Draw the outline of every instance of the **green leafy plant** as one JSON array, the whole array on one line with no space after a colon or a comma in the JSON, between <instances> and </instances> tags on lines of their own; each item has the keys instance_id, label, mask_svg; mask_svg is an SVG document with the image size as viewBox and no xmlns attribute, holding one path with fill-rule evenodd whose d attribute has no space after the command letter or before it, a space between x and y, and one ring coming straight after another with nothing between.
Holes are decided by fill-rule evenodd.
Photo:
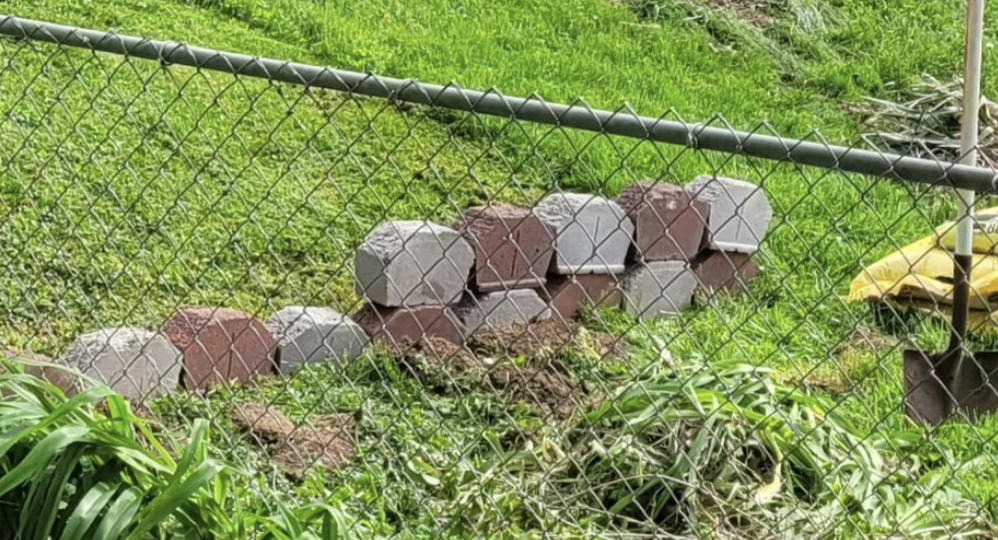
<instances>
[{"instance_id":1,"label":"green leafy plant","mask_svg":"<svg viewBox=\"0 0 998 540\"><path fill-rule=\"evenodd\" d=\"M289 508L278 500L268 500L252 492L250 480L233 467L211 457L207 421L194 419L190 434L182 440L137 418L125 400L94 380L84 380L87 389L69 398L54 385L23 372L23 366L30 361L4 360L0 377L0 434L0 514L0 538L59 540L164 538L174 534L188 538L246 538L251 532L264 539L309 538L338 539L352 536L344 514L330 505L315 503Z\"/></svg>"}]
</instances>

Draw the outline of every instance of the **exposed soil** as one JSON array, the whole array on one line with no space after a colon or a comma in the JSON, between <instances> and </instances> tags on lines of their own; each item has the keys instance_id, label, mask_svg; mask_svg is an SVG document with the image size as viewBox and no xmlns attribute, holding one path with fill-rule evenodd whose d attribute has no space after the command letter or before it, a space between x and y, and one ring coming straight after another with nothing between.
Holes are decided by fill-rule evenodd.
<instances>
[{"instance_id":1,"label":"exposed soil","mask_svg":"<svg viewBox=\"0 0 998 540\"><path fill-rule=\"evenodd\" d=\"M280 446L274 456L275 461L287 471L297 476L301 476L316 461L331 470L338 470L353 458L355 451L353 439L354 427L354 418L348 414L338 414L323 417L316 421L326 427L300 427L285 444Z\"/></svg>"},{"instance_id":2,"label":"exposed soil","mask_svg":"<svg viewBox=\"0 0 998 540\"><path fill-rule=\"evenodd\" d=\"M464 347L439 338L428 338L413 344L406 344L389 351L408 371L418 373L438 368L445 368L451 375L460 376L486 369L495 364L497 358L520 358L532 365L546 365L566 351L587 346L602 358L624 356L626 349L620 341L608 334L584 330L582 326L572 321L551 320L525 325L517 325L496 329L484 329L471 336Z\"/></svg>"},{"instance_id":3,"label":"exposed soil","mask_svg":"<svg viewBox=\"0 0 998 540\"><path fill-rule=\"evenodd\" d=\"M822 390L832 394L841 394L847 391L851 387L851 383L843 374L836 372L823 372L819 371L810 374L801 380L800 383L803 387L813 390Z\"/></svg>"},{"instance_id":4,"label":"exposed soil","mask_svg":"<svg viewBox=\"0 0 998 540\"><path fill-rule=\"evenodd\" d=\"M833 352L838 354L844 352L858 349L871 350L880 350L895 347L901 342L898 339L867 325L858 325L849 336L835 347Z\"/></svg>"},{"instance_id":5,"label":"exposed soil","mask_svg":"<svg viewBox=\"0 0 998 540\"><path fill-rule=\"evenodd\" d=\"M547 361L572 348L582 346L583 336L583 327L574 321L553 318L548 320L527 325L514 325L504 328L495 329L487 328L472 335L466 347L479 356L521 357L529 361ZM625 347L615 338L607 334L585 330L586 338L601 357L613 356L618 357L625 355Z\"/></svg>"},{"instance_id":6,"label":"exposed soil","mask_svg":"<svg viewBox=\"0 0 998 540\"><path fill-rule=\"evenodd\" d=\"M851 377L857 377L856 371L864 360L873 354L895 347L899 344L899 340L870 326L860 325L855 328L852 333L830 351L837 359L837 366L823 366L799 380L799 384L807 388L821 390L834 394L840 394L849 390L853 384ZM793 384L792 380L787 384Z\"/></svg>"},{"instance_id":7,"label":"exposed soil","mask_svg":"<svg viewBox=\"0 0 998 540\"><path fill-rule=\"evenodd\" d=\"M456 376L462 376L479 368L486 367L468 349L441 338L426 338L415 344L397 349L393 354L408 372L419 375L434 371L445 370L450 374Z\"/></svg>"},{"instance_id":8,"label":"exposed soil","mask_svg":"<svg viewBox=\"0 0 998 540\"><path fill-rule=\"evenodd\" d=\"M699 0L690 4L699 3L715 11L732 13L740 19L759 27L766 27L772 22L772 16L769 3L773 0ZM640 14L644 15L650 11L644 7L643 3L636 0L607 0L613 3L620 3L632 6Z\"/></svg>"},{"instance_id":9,"label":"exposed soil","mask_svg":"<svg viewBox=\"0 0 998 540\"><path fill-rule=\"evenodd\" d=\"M734 14L740 19L758 26L766 26L771 19L769 12L769 2L762 0L700 0L709 7L716 10L725 10Z\"/></svg>"},{"instance_id":10,"label":"exposed soil","mask_svg":"<svg viewBox=\"0 0 998 540\"><path fill-rule=\"evenodd\" d=\"M236 425L252 434L262 443L272 444L284 441L295 431L296 425L273 407L257 402L249 402L234 406L229 416Z\"/></svg>"},{"instance_id":11,"label":"exposed soil","mask_svg":"<svg viewBox=\"0 0 998 540\"><path fill-rule=\"evenodd\" d=\"M431 338L395 351L394 355L405 370L417 377L426 385L441 389L447 389L458 383L476 387L484 387L499 394L504 400L530 405L544 415L560 419L570 416L587 398L585 389L573 379L570 372L559 360L558 355L573 348L588 347L601 357L620 356L624 355L624 348L613 336L584 330L579 324L571 321L551 320L543 322L497 329L486 329L471 336L466 347L462 347L441 339ZM508 360L519 359L518 365L514 365Z\"/></svg>"},{"instance_id":12,"label":"exposed soil","mask_svg":"<svg viewBox=\"0 0 998 540\"><path fill-rule=\"evenodd\" d=\"M258 442L267 447L276 464L285 471L295 476L300 476L315 463L320 463L331 470L341 469L353 456L355 451L353 436L355 426L353 417L348 414L327 415L316 419L313 426L297 426L277 409L258 402L250 402L234 406L229 415L237 426L253 435Z\"/></svg>"},{"instance_id":13,"label":"exposed soil","mask_svg":"<svg viewBox=\"0 0 998 540\"><path fill-rule=\"evenodd\" d=\"M585 389L568 375L557 369L553 365L545 368L529 367L520 367L504 364L489 371L489 385L497 391L503 398L513 402L531 405L546 416L561 419L571 416L585 401Z\"/></svg>"}]
</instances>

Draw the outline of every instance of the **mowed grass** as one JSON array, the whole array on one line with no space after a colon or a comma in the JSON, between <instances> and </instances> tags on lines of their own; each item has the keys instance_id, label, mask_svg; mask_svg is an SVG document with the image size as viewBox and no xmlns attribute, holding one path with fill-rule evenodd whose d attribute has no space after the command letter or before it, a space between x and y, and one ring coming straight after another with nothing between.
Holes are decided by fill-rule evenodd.
<instances>
[{"instance_id":1,"label":"mowed grass","mask_svg":"<svg viewBox=\"0 0 998 540\"><path fill-rule=\"evenodd\" d=\"M0 153L6 170L0 177L4 271L0 275L3 343L55 355L76 333L107 325L158 326L179 305L224 305L264 315L287 304L322 304L350 313L358 307L350 270L353 249L371 227L385 219L429 219L448 224L465 206L496 200L530 203L551 189L598 191L612 197L624 184L644 178L682 184L704 172L739 177L763 185L777 213L760 260L764 270L748 295L699 306L680 319L642 326L678 358L744 359L777 367L793 382L818 374L849 379L840 401L860 425L875 429L903 426L899 347L866 347L852 339L855 327L874 324L866 306L846 305L839 299L861 266L930 231L954 211L945 195L917 197L905 186L854 176L559 129L428 111L227 75L3 40L0 55L9 60L0 74ZM24 16L241 52L473 88L571 102L583 95L590 106L614 109L626 101L638 113L840 143L855 141L859 130L846 105L928 71L941 78L960 72L962 2L841 1L819 14L827 23L804 31L803 9L787 3L782 26L763 31L719 13L666 2L637 13L626 5L599 1L476 1L375 2L211 0L137 3L14 0L7 11ZM956 461L994 452L995 424L950 426L934 435L956 448ZM963 487L990 508L998 491L994 463ZM919 326L920 346L939 346L945 334L929 321ZM985 58L986 75L996 60L990 47ZM998 22L995 10L988 10L988 27ZM986 92L998 87L985 75ZM657 359L657 350L635 352Z\"/></svg>"}]
</instances>

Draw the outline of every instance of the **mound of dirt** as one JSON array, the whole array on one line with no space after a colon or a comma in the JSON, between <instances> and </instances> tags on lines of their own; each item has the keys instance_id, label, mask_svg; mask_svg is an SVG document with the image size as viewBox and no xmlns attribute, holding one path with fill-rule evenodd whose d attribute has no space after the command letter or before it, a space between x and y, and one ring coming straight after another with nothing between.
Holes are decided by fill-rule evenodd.
<instances>
[{"instance_id":1,"label":"mound of dirt","mask_svg":"<svg viewBox=\"0 0 998 540\"><path fill-rule=\"evenodd\" d=\"M296 426L278 410L265 404L256 401L237 405L231 410L231 418L236 425L252 434L260 441L264 443L276 443L286 440L295 430Z\"/></svg>"},{"instance_id":2,"label":"mound of dirt","mask_svg":"<svg viewBox=\"0 0 998 540\"><path fill-rule=\"evenodd\" d=\"M798 384L812 390L820 390L833 394L842 394L850 390L854 384L864 377L860 372L863 363L871 358L876 359L877 355L898 347L901 341L868 325L859 325L847 336L842 339L830 352L837 358L835 363L821 366L811 371L798 381L790 380L784 382L788 384Z\"/></svg>"},{"instance_id":3,"label":"mound of dirt","mask_svg":"<svg viewBox=\"0 0 998 540\"><path fill-rule=\"evenodd\" d=\"M591 341L590 345L600 357L623 356L625 352L623 345L615 338L607 334L586 330L576 322L553 318L548 320L527 325L514 325L500 329L486 328L477 332L469 339L467 348L477 355L515 357L521 357L529 361L547 361L566 351L583 346L583 340Z\"/></svg>"},{"instance_id":4,"label":"mound of dirt","mask_svg":"<svg viewBox=\"0 0 998 540\"><path fill-rule=\"evenodd\" d=\"M249 402L235 406L230 412L230 417L237 426L251 434L260 443L267 447L278 466L290 474L301 477L314 463L320 463L332 470L341 469L355 454L353 435L355 427L353 417L347 413L323 416L316 419L313 426L297 426L277 409L258 402Z\"/></svg>"},{"instance_id":5,"label":"mound of dirt","mask_svg":"<svg viewBox=\"0 0 998 540\"><path fill-rule=\"evenodd\" d=\"M515 325L498 329L486 328L473 334L464 347L436 338L425 339L415 344L407 344L390 351L405 371L418 378L425 386L446 391L458 384L467 388L478 388L497 393L504 400L531 406L546 417L564 419L577 410L587 397L586 389L574 379L558 357L566 352L584 350L601 358L622 357L625 353L623 345L611 335L591 331L572 321L550 320L526 325ZM516 366L509 359L518 359Z\"/></svg>"},{"instance_id":6,"label":"mound of dirt","mask_svg":"<svg viewBox=\"0 0 998 540\"><path fill-rule=\"evenodd\" d=\"M585 398L585 389L568 375L557 369L552 365L544 368L530 367L520 367L504 364L489 371L489 385L505 399L512 402L527 404L539 410L545 417L549 416L558 419L568 418L579 408Z\"/></svg>"},{"instance_id":7,"label":"mound of dirt","mask_svg":"<svg viewBox=\"0 0 998 540\"><path fill-rule=\"evenodd\" d=\"M430 371L445 370L454 375L461 376L484 366L468 349L441 338L426 338L415 344L400 348L393 352L394 356L398 359L406 370L418 374L425 373Z\"/></svg>"},{"instance_id":8,"label":"mound of dirt","mask_svg":"<svg viewBox=\"0 0 998 540\"><path fill-rule=\"evenodd\" d=\"M809 390L821 390L833 394L842 394L846 392L850 389L850 382L846 376L836 373L819 371L811 374L796 383L792 381L785 381L785 384L797 384Z\"/></svg>"},{"instance_id":9,"label":"mound of dirt","mask_svg":"<svg viewBox=\"0 0 998 540\"><path fill-rule=\"evenodd\" d=\"M894 348L898 346L900 342L897 338L886 334L877 329L867 325L860 325L855 328L851 334L844 339L833 349L833 353L838 354L854 350L880 350Z\"/></svg>"},{"instance_id":10,"label":"mound of dirt","mask_svg":"<svg viewBox=\"0 0 998 540\"><path fill-rule=\"evenodd\" d=\"M702 0L703 4L715 10L725 10L736 15L740 19L757 26L764 27L770 23L772 16L770 12L770 3L765 1L755 0Z\"/></svg>"}]
</instances>

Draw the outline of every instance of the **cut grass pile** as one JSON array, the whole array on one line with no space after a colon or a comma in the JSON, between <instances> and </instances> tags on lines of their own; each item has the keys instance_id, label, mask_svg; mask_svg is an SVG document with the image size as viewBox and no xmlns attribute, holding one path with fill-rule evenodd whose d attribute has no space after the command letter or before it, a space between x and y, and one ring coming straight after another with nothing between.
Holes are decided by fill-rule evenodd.
<instances>
[{"instance_id":1,"label":"cut grass pile","mask_svg":"<svg viewBox=\"0 0 998 540\"><path fill-rule=\"evenodd\" d=\"M863 122L869 128L864 138L874 146L895 153L940 159L955 162L961 159L960 137L963 100L963 86L960 78L944 83L930 76L925 77L910 87L892 89L897 97L893 100L869 98L870 116ZM998 154L998 140L995 133L998 126L998 106L982 95L978 117L981 126L977 145L979 161L987 166L994 167L995 159Z\"/></svg>"},{"instance_id":2,"label":"cut grass pile","mask_svg":"<svg viewBox=\"0 0 998 540\"><path fill-rule=\"evenodd\" d=\"M646 177L681 184L704 172L739 177L764 185L776 213L761 261L764 268L748 297L719 299L676 320L648 325L639 331L656 339L628 352L638 366L661 361L661 348L694 363L741 361L771 367L789 381L832 380L841 415L855 422L857 433L892 432L902 427L900 354L897 346L849 347L856 328L873 322L866 306L845 305L838 299L860 267L928 232L954 212L944 196L926 201L907 187L860 177L603 136L433 111L255 80L0 39L0 112L0 176L1 338L4 344L54 354L78 332L120 323L156 327L180 304L222 305L265 315L288 304L321 304L349 313L358 307L350 276L351 253L370 227L384 219L429 219L448 224L464 207L492 200L530 203L550 189L601 191L611 197L626 183ZM734 128L820 140L856 141L860 130L847 105L925 72L945 80L960 70L961 1L920 2L766 3L766 21L744 22L725 11L680 2L633 5L598 0L489 2L482 0L377 1L201 0L137 3L129 1L13 0L8 11L24 16L291 60L469 87L569 102L582 95L595 107L616 108L624 101L644 115L703 121L719 111ZM377 381L382 416L404 418L407 425L369 433L383 453L419 440L418 458L393 456L356 479L387 490L383 501L362 490L353 504L380 509L376 522L390 528L415 515L434 515L451 498L454 478L483 473L457 466L451 480L425 476L427 458L458 461L464 448L482 446L480 418L512 418L489 429L516 440L537 419L482 392L463 398L422 396L422 387L399 373ZM994 420L975 425L953 424L931 434L955 449L950 466L983 456L972 483L958 475L952 484L995 514L998 485ZM327 380L303 375L246 396L290 407ZM362 390L330 391L328 413L350 411L367 401ZM913 333L920 347L939 346L946 334L935 321L921 321ZM519 495L491 493L495 524ZM222 423L215 406L198 401L184 404L185 418L199 411ZM605 313L590 326L610 325L621 333L634 322ZM307 485L325 496L352 499L355 494ZM461 413L462 422L436 413L440 408ZM422 488L439 494L423 506ZM985 94L994 95L995 83L985 76ZM988 48L984 73L995 63ZM928 452L933 464L950 458ZM989 9L987 27L998 22Z\"/></svg>"}]
</instances>

